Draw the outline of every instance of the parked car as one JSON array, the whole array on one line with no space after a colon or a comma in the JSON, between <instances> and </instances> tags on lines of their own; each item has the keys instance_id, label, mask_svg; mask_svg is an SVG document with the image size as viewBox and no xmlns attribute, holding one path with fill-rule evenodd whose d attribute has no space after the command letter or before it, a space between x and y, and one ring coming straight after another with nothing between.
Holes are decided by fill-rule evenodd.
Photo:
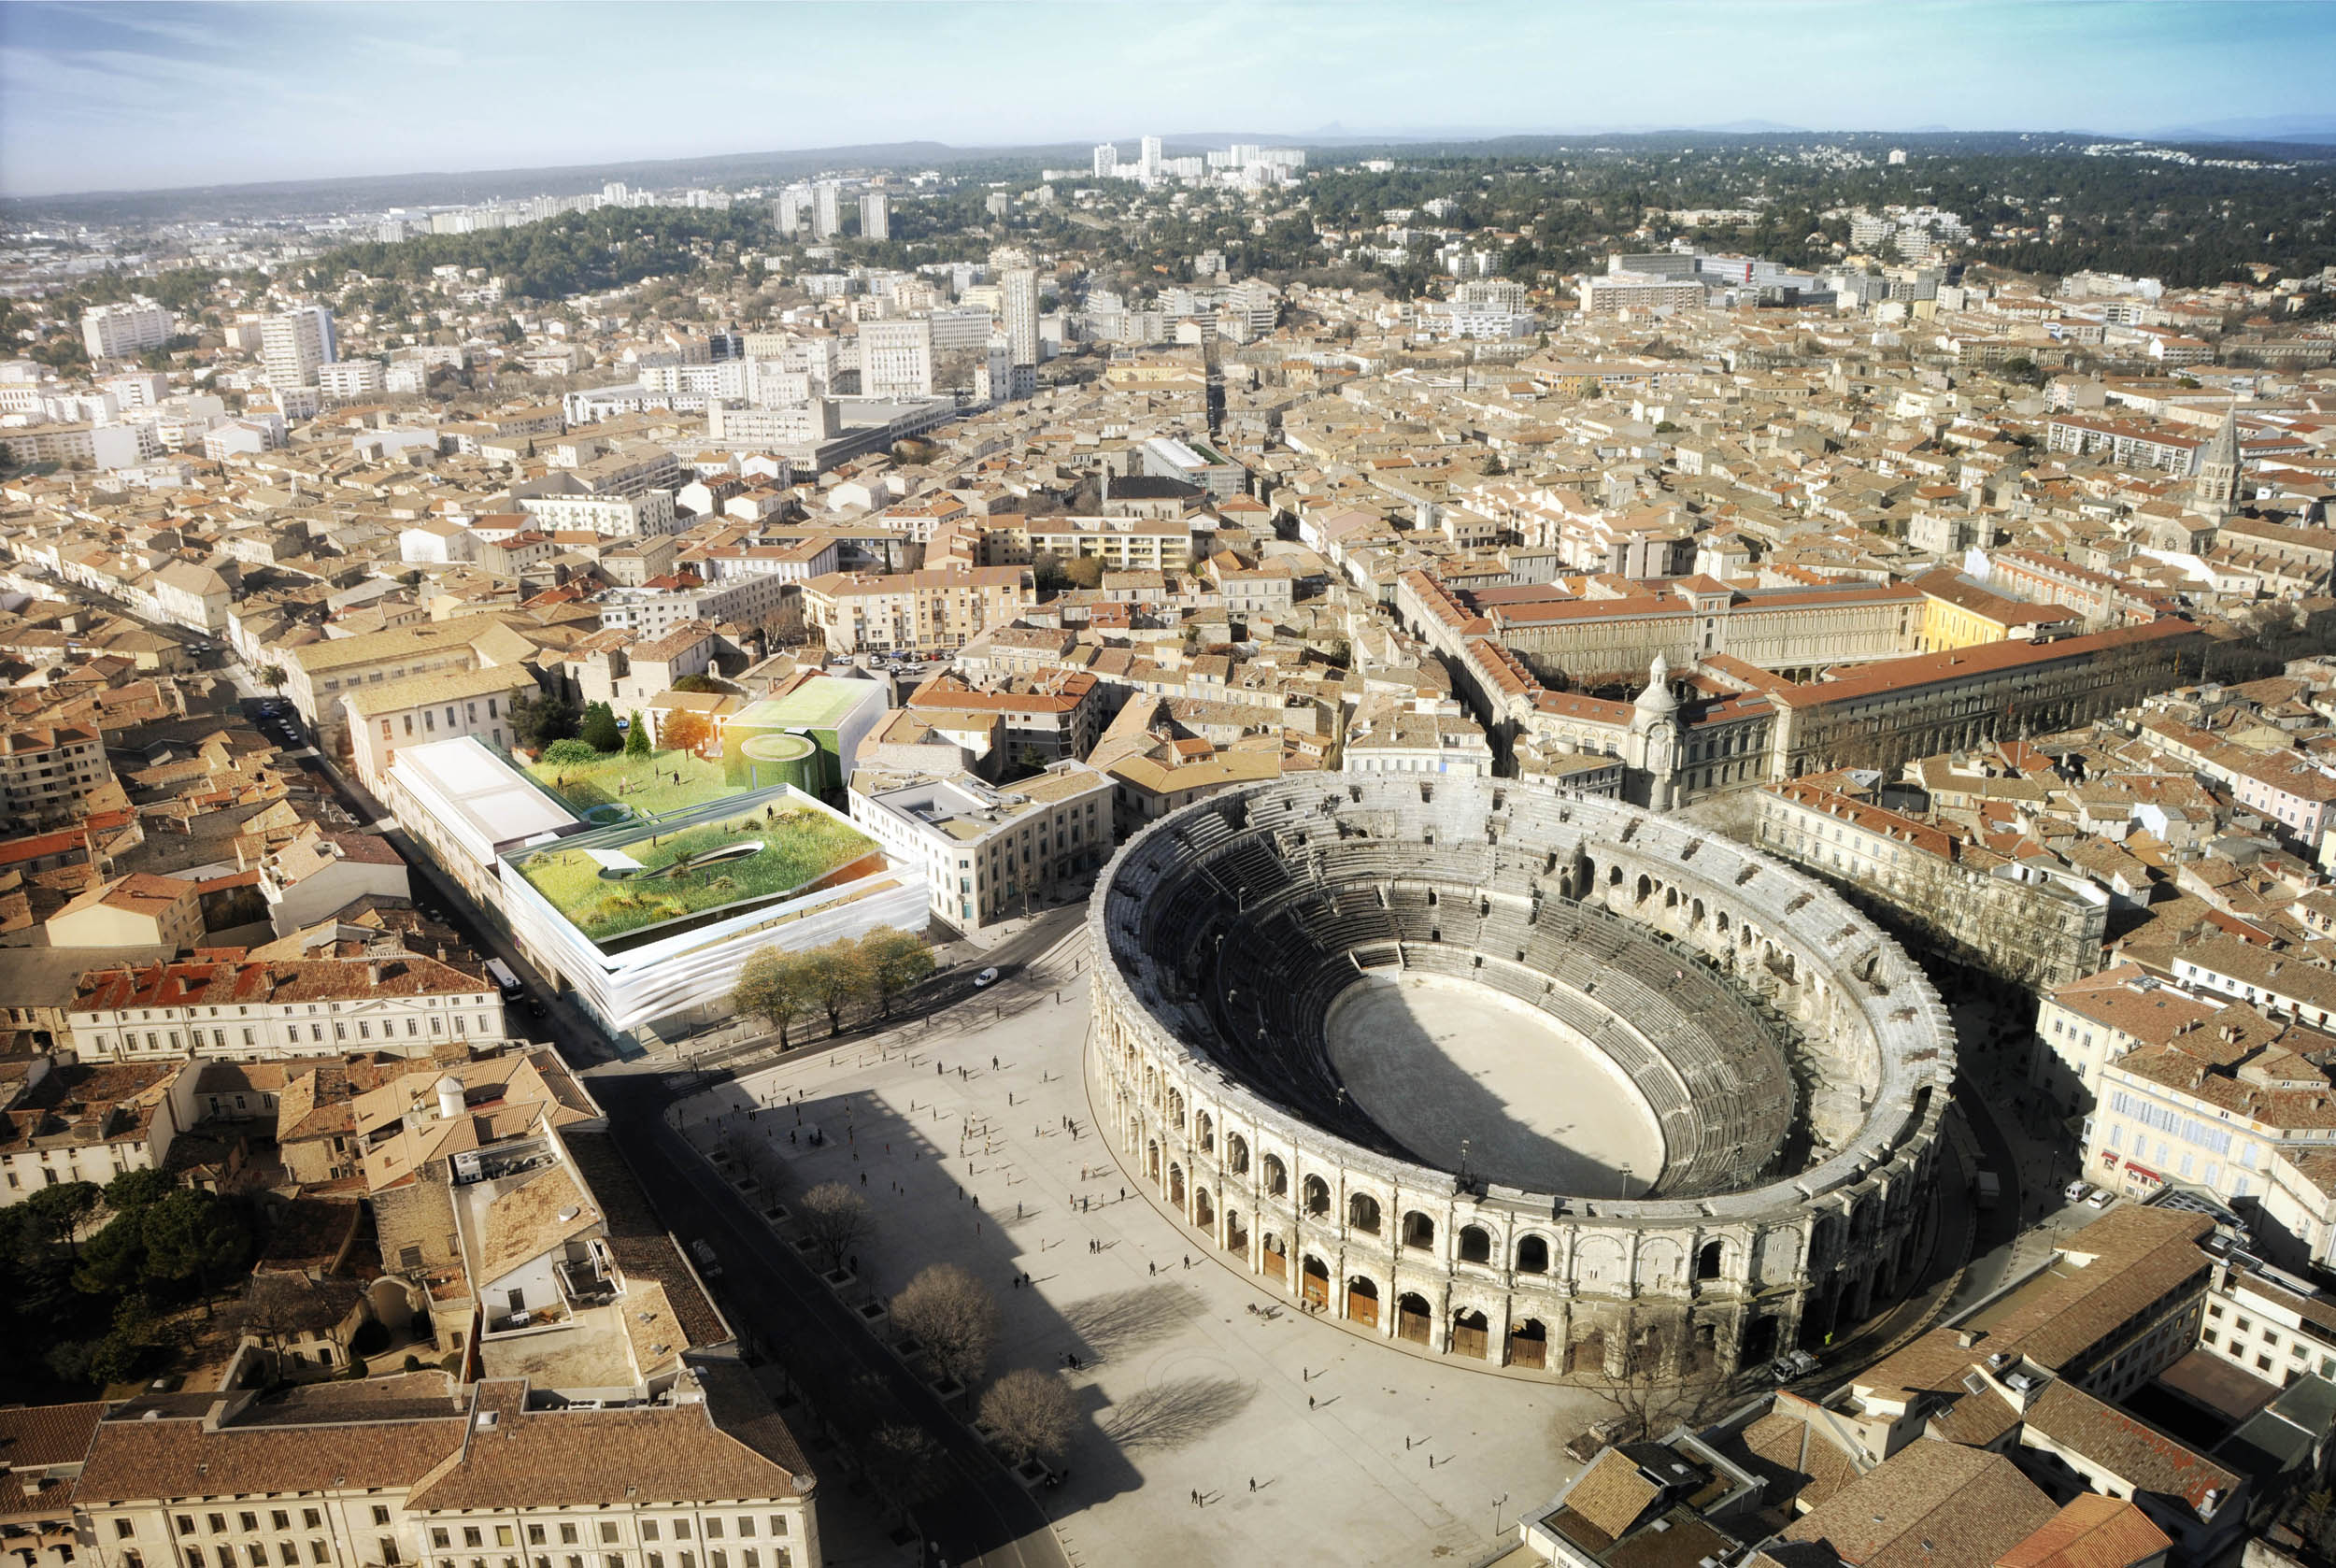
<instances>
[{"instance_id":1,"label":"parked car","mask_svg":"<svg viewBox=\"0 0 2336 1568\"><path fill-rule=\"evenodd\" d=\"M2115 1195L2105 1189L2095 1190L2086 1201L2088 1206L2097 1209L2104 1209L2114 1202Z\"/></svg>"},{"instance_id":2,"label":"parked car","mask_svg":"<svg viewBox=\"0 0 2336 1568\"><path fill-rule=\"evenodd\" d=\"M2093 1190L2090 1185L2081 1180L2071 1181L2064 1190L2064 1200L2071 1204L2080 1203L2087 1199L2092 1193Z\"/></svg>"}]
</instances>

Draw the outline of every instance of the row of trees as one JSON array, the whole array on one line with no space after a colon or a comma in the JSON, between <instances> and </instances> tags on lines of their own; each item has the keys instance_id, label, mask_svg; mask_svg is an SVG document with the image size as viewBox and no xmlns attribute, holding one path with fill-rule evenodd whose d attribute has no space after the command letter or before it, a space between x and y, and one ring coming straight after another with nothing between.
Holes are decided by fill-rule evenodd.
<instances>
[{"instance_id":1,"label":"row of trees","mask_svg":"<svg viewBox=\"0 0 2336 1568\"><path fill-rule=\"evenodd\" d=\"M793 1025L816 1012L826 1016L832 1035L839 1033L844 1014L854 1006L874 1001L886 1018L895 998L932 974L936 964L931 949L919 936L882 925L857 939L844 938L802 952L769 947L751 955L741 968L731 1000L739 1013L765 1019L779 1033L781 1048L786 1048Z\"/></svg>"},{"instance_id":2,"label":"row of trees","mask_svg":"<svg viewBox=\"0 0 2336 1568\"><path fill-rule=\"evenodd\" d=\"M947 1262L929 1265L894 1296L889 1306L894 1325L912 1339L933 1371L968 1390L980 1383L999 1341L1003 1319L994 1293L967 1269ZM1060 1457L1076 1421L1075 1404L1060 1376L1025 1367L1004 1374L983 1392L977 1414L1018 1462ZM793 1201L793 1217L817 1264L832 1273L857 1263L856 1251L876 1233L873 1209L862 1191L841 1181L816 1184ZM885 1428L875 1434L871 1465L887 1473L887 1491L912 1507L935 1451L929 1435L917 1428ZM771 1195L783 1185L785 1163L765 1139L742 1127L733 1133L726 1146L734 1160Z\"/></svg>"}]
</instances>

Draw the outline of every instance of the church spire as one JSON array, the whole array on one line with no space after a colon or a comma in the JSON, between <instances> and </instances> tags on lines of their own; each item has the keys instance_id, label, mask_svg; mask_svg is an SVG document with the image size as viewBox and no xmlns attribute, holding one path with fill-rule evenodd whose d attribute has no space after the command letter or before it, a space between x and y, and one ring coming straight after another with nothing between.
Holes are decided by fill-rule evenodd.
<instances>
[{"instance_id":1,"label":"church spire","mask_svg":"<svg viewBox=\"0 0 2336 1568\"><path fill-rule=\"evenodd\" d=\"M2239 499L2240 451L2234 405L2210 443L2201 450L2192 488L2192 501L2194 508L2218 518L2237 510Z\"/></svg>"}]
</instances>

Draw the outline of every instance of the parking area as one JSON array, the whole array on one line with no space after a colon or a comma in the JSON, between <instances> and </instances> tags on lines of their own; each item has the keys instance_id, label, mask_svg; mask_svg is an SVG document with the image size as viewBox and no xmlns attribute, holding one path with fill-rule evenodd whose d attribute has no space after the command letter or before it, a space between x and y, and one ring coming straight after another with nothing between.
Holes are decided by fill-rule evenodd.
<instances>
[{"instance_id":1,"label":"parking area","mask_svg":"<svg viewBox=\"0 0 2336 1568\"><path fill-rule=\"evenodd\" d=\"M693 1145L709 1153L752 1137L786 1162L788 1191L838 1179L868 1195L876 1230L859 1249L863 1293L886 1301L929 1262L956 1262L990 1286L1006 1325L990 1374L1026 1365L1060 1371L1071 1381L1082 1414L1060 1489L1044 1494L1076 1561L1138 1565L1243 1561L1269 1539L1277 1561L1329 1566L1474 1559L1522 1509L1546 1502L1572 1471L1561 1442L1607 1410L1585 1390L1466 1369L1311 1319L1207 1256L1200 1238L1145 1200L1093 1129L1083 1067L1090 1017L1077 936L926 1023L773 1068L682 1102L670 1113Z\"/></svg>"}]
</instances>

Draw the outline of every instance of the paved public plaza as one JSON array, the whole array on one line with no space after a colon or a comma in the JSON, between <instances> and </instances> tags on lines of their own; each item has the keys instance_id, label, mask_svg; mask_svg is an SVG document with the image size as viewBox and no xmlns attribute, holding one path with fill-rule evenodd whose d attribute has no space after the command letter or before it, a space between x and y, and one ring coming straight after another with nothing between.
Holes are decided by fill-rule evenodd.
<instances>
[{"instance_id":1,"label":"paved public plaza","mask_svg":"<svg viewBox=\"0 0 2336 1568\"><path fill-rule=\"evenodd\" d=\"M1080 1061L1090 1023L1081 935L935 1021L765 1070L679 1104L671 1114L705 1151L747 1129L790 1158L789 1193L836 1178L866 1191L877 1229L859 1253L866 1295L886 1300L928 1262L955 1261L992 1286L1006 1323L991 1376L1018 1366L1064 1369L1085 1411L1060 1489L1043 1495L1075 1560L1089 1566L1238 1561L1263 1547L1287 1562L1350 1565L1475 1559L1526 1509L1545 1503L1574 1470L1559 1444L1602 1411L1593 1396L1548 1383L1467 1367L1307 1317L1206 1253L1204 1240L1145 1200L1095 1130Z\"/></svg>"}]
</instances>

